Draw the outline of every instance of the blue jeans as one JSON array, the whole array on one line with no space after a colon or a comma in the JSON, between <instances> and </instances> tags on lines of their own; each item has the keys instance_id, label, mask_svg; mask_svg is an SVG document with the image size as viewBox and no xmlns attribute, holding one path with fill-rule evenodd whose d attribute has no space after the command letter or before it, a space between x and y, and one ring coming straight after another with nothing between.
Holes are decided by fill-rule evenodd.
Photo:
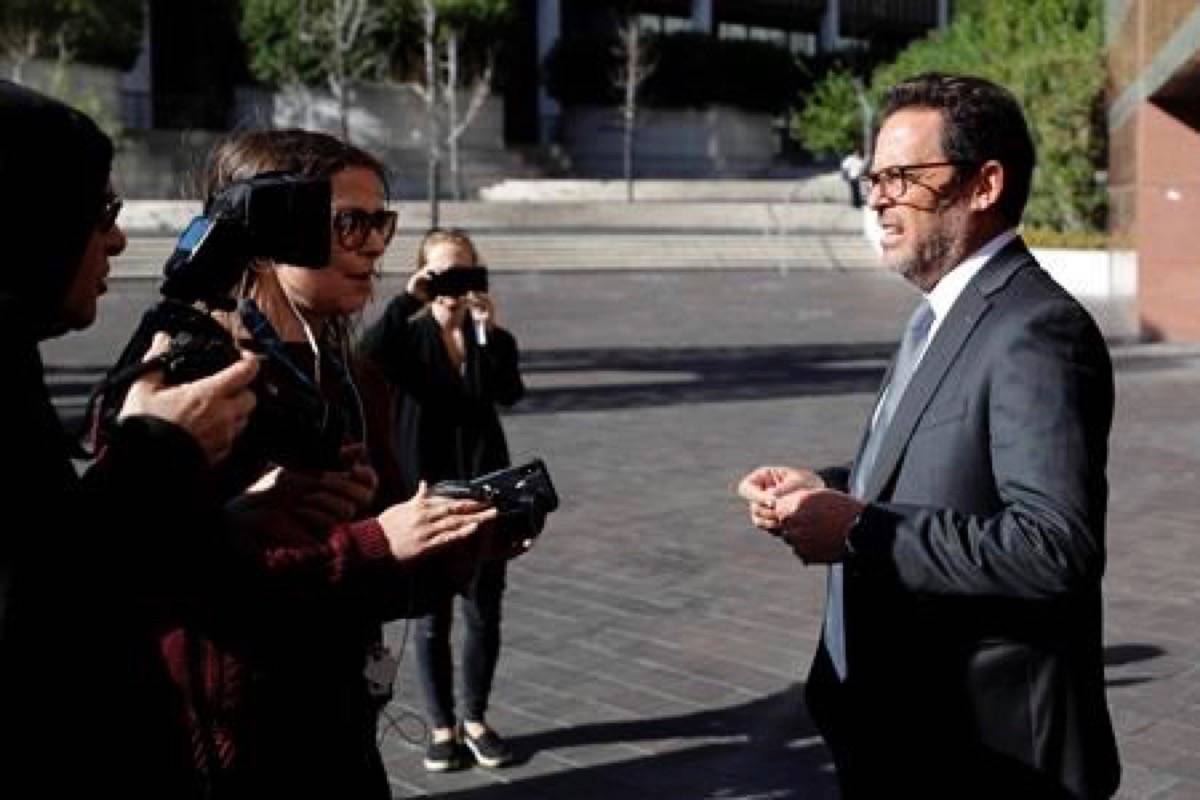
<instances>
[{"instance_id":1,"label":"blue jeans","mask_svg":"<svg viewBox=\"0 0 1200 800\"><path fill-rule=\"evenodd\" d=\"M483 721L501 646L501 602L506 583L506 560L482 562L462 594L463 619L466 626L462 667L462 696L461 719ZM419 619L417 626L416 653L420 687L430 723L435 728L451 728L455 722L454 670L450 639L455 592L448 592L434 602L434 611Z\"/></svg>"}]
</instances>

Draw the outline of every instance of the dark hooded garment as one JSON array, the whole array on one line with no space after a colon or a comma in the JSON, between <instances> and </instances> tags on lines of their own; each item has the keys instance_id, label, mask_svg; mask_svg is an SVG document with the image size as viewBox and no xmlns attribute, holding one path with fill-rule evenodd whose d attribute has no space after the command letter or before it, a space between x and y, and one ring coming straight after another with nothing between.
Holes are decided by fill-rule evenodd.
<instances>
[{"instance_id":1,"label":"dark hooded garment","mask_svg":"<svg viewBox=\"0 0 1200 800\"><path fill-rule=\"evenodd\" d=\"M103 205L113 154L112 142L87 116L41 95L6 81L0 81L0 223L5 251L0 269L0 301L3 305L6 336L13 322L44 339Z\"/></svg>"},{"instance_id":2,"label":"dark hooded garment","mask_svg":"<svg viewBox=\"0 0 1200 800\"><path fill-rule=\"evenodd\" d=\"M98 793L126 797L186 798L191 796L189 744L178 733L178 703L162 670L155 635L165 621L199 595L199 576L211 555L203 546L201 521L210 508L204 455L190 436L166 422L140 417L125 422L115 430L105 456L80 479L45 383L37 343L58 334L57 313L102 208L113 155L112 143L87 116L27 89L0 80L0 316L0 459L6 461L0 494L0 796L7 799Z\"/></svg>"}]
</instances>

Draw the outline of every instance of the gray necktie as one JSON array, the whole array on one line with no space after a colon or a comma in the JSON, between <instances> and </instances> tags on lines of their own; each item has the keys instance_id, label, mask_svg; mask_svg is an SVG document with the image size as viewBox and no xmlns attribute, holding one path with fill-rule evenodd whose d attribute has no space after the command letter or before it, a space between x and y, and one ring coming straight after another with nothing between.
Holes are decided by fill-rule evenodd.
<instances>
[{"instance_id":1,"label":"gray necktie","mask_svg":"<svg viewBox=\"0 0 1200 800\"><path fill-rule=\"evenodd\" d=\"M852 496L862 499L880 447L892 417L920 360L928 334L935 316L927 301L922 301L913 312L901 341L889 383L861 453L854 466L850 489ZM843 615L843 569L841 564L835 564L830 567L823 633L823 641L839 677L845 679L847 672Z\"/></svg>"}]
</instances>

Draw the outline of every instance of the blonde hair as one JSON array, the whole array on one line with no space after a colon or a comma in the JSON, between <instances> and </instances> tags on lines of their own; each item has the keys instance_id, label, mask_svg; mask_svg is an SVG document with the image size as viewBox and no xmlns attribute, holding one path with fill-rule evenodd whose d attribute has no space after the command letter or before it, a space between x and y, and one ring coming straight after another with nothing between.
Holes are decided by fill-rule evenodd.
<instances>
[{"instance_id":1,"label":"blonde hair","mask_svg":"<svg viewBox=\"0 0 1200 800\"><path fill-rule=\"evenodd\" d=\"M468 233L464 229L435 227L428 230L423 237L418 247L416 263L416 270L421 270L428 264L428 251L438 244L452 244L465 250L470 254L473 266L481 266L481 260L479 253Z\"/></svg>"}]
</instances>

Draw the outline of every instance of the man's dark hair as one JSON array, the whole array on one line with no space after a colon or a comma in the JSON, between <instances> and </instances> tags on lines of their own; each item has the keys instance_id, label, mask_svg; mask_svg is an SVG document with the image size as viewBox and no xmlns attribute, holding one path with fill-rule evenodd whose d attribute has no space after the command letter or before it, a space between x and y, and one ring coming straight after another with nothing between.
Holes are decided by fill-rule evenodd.
<instances>
[{"instance_id":1,"label":"man's dark hair","mask_svg":"<svg viewBox=\"0 0 1200 800\"><path fill-rule=\"evenodd\" d=\"M947 160L968 162L977 165L989 160L998 161L1004 167L1005 185L998 204L1000 211L1011 224L1018 225L1029 196L1035 159L1035 151L1031 135L1019 103L1007 89L984 79L972 76L926 73L908 79L892 87L885 96L881 121L903 109L922 108L940 111L943 120L941 145Z\"/></svg>"}]
</instances>

